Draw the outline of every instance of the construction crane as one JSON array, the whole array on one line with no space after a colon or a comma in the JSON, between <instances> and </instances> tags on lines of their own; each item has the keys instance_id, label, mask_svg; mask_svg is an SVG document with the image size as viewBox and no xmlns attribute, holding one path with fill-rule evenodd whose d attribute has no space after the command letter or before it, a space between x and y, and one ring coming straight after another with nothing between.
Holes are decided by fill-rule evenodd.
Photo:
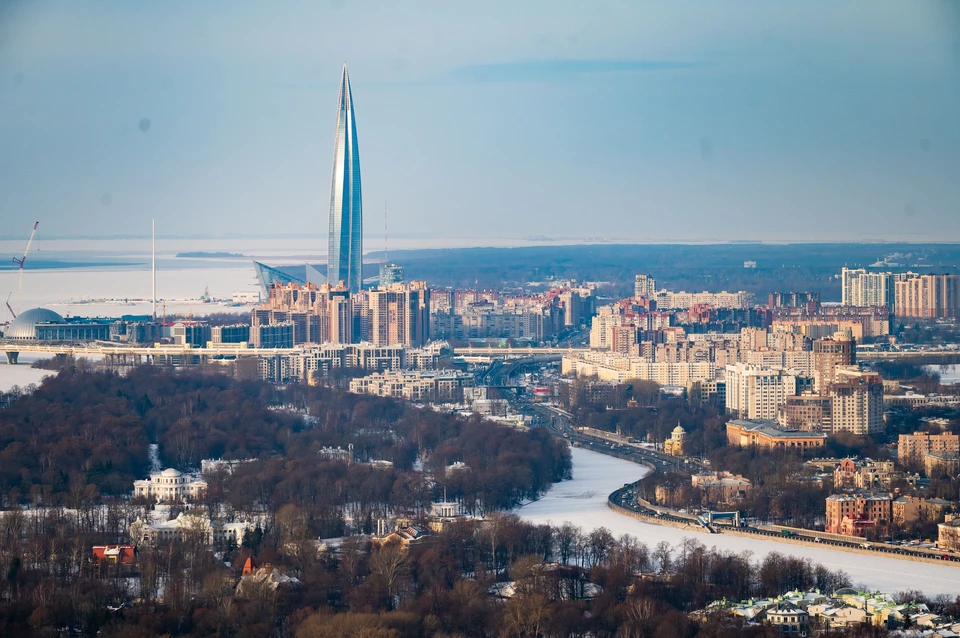
<instances>
[{"instance_id":1,"label":"construction crane","mask_svg":"<svg viewBox=\"0 0 960 638\"><path fill-rule=\"evenodd\" d=\"M13 292L9 293L6 302L6 306L9 311L13 317L15 320L17 316L15 312L11 306L9 302L12 293Z\"/></svg>"},{"instance_id":2,"label":"construction crane","mask_svg":"<svg viewBox=\"0 0 960 638\"><path fill-rule=\"evenodd\" d=\"M13 263L17 264L19 268L18 287L18 293L17 306L18 310L22 310L22 299L23 279L24 265L31 246L38 229L39 221L36 221L30 235L22 258L13 257ZM13 312L12 307L9 311Z\"/></svg>"}]
</instances>

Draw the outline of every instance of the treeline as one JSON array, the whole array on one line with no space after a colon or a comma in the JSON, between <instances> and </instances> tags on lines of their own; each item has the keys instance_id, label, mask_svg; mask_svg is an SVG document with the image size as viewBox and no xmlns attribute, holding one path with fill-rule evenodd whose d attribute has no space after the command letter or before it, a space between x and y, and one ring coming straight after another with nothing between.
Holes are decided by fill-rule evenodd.
<instances>
[{"instance_id":1,"label":"treeline","mask_svg":"<svg viewBox=\"0 0 960 638\"><path fill-rule=\"evenodd\" d=\"M693 539L650 547L629 536L615 538L604 528L588 532L572 526L533 525L513 515L492 515L487 522L463 522L408 548L391 542L381 546L362 537L346 538L339 547L318 546L304 533L295 508L276 515L243 546L225 554L223 563L207 550L188 542L141 549L132 572L93 564L84 557L89 537L78 537L70 516L47 516L37 525L21 515L0 519L0 553L7 578L0 580L0 635L9 636L51 633L57 628L106 637L170 636L297 636L302 638L344 636L403 638L470 636L618 637L645 636L775 636L771 627L751 626L721 613L689 615L714 601L770 597L798 588L831 592L851 584L847 576L810 561L773 553L761 559L708 547ZM248 582L238 589L241 567L250 556L260 565L269 564L299 582L276 587ZM928 602L936 612L958 612L958 601L943 597Z\"/></svg>"},{"instance_id":2,"label":"treeline","mask_svg":"<svg viewBox=\"0 0 960 638\"><path fill-rule=\"evenodd\" d=\"M284 389L259 381L234 379L215 370L170 371L144 366L123 375L69 367L44 382L36 391L18 398L0 412L0 498L5 506L62 504L79 492L93 505L104 497L130 495L133 481L148 475L148 444L158 442L162 465L182 470L197 469L204 458L258 459L240 468L232 480L217 483L229 499L248 504L254 494L262 508L292 502L307 506L312 498L327 505L335 497L343 507L365 501L387 508L396 486L416 483L413 468L418 459L429 460L434 468L460 460L470 468L449 482L440 468L430 489L447 487L449 498L462 497L470 507L483 512L512 506L523 499L534 497L570 472L569 454L563 445L540 431L519 431L485 421L414 408L399 401L320 388L293 386ZM389 460L393 467L380 472L359 464L335 464L317 454L322 447L352 445L354 461ZM422 509L429 500L429 490L420 489L412 498L411 509ZM244 491L238 485L256 485Z\"/></svg>"}]
</instances>

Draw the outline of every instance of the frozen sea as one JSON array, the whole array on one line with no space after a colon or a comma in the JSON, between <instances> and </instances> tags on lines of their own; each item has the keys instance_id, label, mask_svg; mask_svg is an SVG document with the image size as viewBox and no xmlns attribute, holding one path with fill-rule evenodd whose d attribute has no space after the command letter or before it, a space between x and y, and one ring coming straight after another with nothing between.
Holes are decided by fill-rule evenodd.
<instances>
[{"instance_id":1,"label":"frozen sea","mask_svg":"<svg viewBox=\"0 0 960 638\"><path fill-rule=\"evenodd\" d=\"M544 497L517 510L520 516L534 523L551 523L557 525L567 521L587 531L604 526L616 536L630 534L652 547L663 540L676 545L685 537L693 538L709 546L737 552L749 551L758 557L774 551L789 555L802 556L849 574L853 582L874 589L893 593L907 589L918 589L929 595L943 594L960 595L960 567L949 567L839 551L826 548L800 545L728 535L712 535L646 523L616 513L607 507L607 497L614 490L645 475L650 470L639 465L580 448L572 448L573 479L555 485Z\"/></svg>"},{"instance_id":2,"label":"frozen sea","mask_svg":"<svg viewBox=\"0 0 960 638\"><path fill-rule=\"evenodd\" d=\"M20 354L19 363L15 365L6 364L6 356L0 353L0 392L7 392L14 386L26 387L33 383L39 385L44 377L51 374L51 371L31 368L31 364L38 359L49 358L38 354Z\"/></svg>"}]
</instances>

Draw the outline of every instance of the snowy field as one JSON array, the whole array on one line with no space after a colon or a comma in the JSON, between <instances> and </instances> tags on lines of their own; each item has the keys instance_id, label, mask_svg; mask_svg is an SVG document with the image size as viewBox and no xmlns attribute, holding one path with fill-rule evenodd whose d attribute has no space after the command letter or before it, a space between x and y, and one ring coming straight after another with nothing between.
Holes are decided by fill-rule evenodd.
<instances>
[{"instance_id":1,"label":"snowy field","mask_svg":"<svg viewBox=\"0 0 960 638\"><path fill-rule=\"evenodd\" d=\"M614 490L645 475L649 470L633 463L579 448L572 448L573 479L556 485L541 499L518 509L517 514L531 522L561 524L568 521L588 531L600 527L606 527L616 536L631 534L651 547L663 540L676 545L685 537L693 538L709 546L737 552L749 551L759 557L774 551L790 555L805 557L833 569L840 569L849 574L853 582L874 589L892 592L916 588L928 595L944 594L960 595L960 567L949 567L807 546L728 535L710 535L642 522L614 512L607 507L607 497Z\"/></svg>"}]
</instances>

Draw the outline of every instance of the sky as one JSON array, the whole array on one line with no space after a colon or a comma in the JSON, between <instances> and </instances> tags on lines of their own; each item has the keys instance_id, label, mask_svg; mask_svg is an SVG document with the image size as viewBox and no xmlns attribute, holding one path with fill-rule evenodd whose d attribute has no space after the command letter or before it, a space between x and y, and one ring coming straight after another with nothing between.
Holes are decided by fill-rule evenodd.
<instances>
[{"instance_id":1,"label":"sky","mask_svg":"<svg viewBox=\"0 0 960 638\"><path fill-rule=\"evenodd\" d=\"M363 181L366 252L382 245L384 207L392 236L467 238L481 246L493 238L560 238L633 242L774 241L960 241L960 3L955 0L773 2L758 0L640 2L559 0L437 2L105 0L3 0L0 4L0 236L26 236L37 218L48 235L142 235L154 217L163 235L315 235L325 245L339 73L346 61L354 93Z\"/></svg>"}]
</instances>

